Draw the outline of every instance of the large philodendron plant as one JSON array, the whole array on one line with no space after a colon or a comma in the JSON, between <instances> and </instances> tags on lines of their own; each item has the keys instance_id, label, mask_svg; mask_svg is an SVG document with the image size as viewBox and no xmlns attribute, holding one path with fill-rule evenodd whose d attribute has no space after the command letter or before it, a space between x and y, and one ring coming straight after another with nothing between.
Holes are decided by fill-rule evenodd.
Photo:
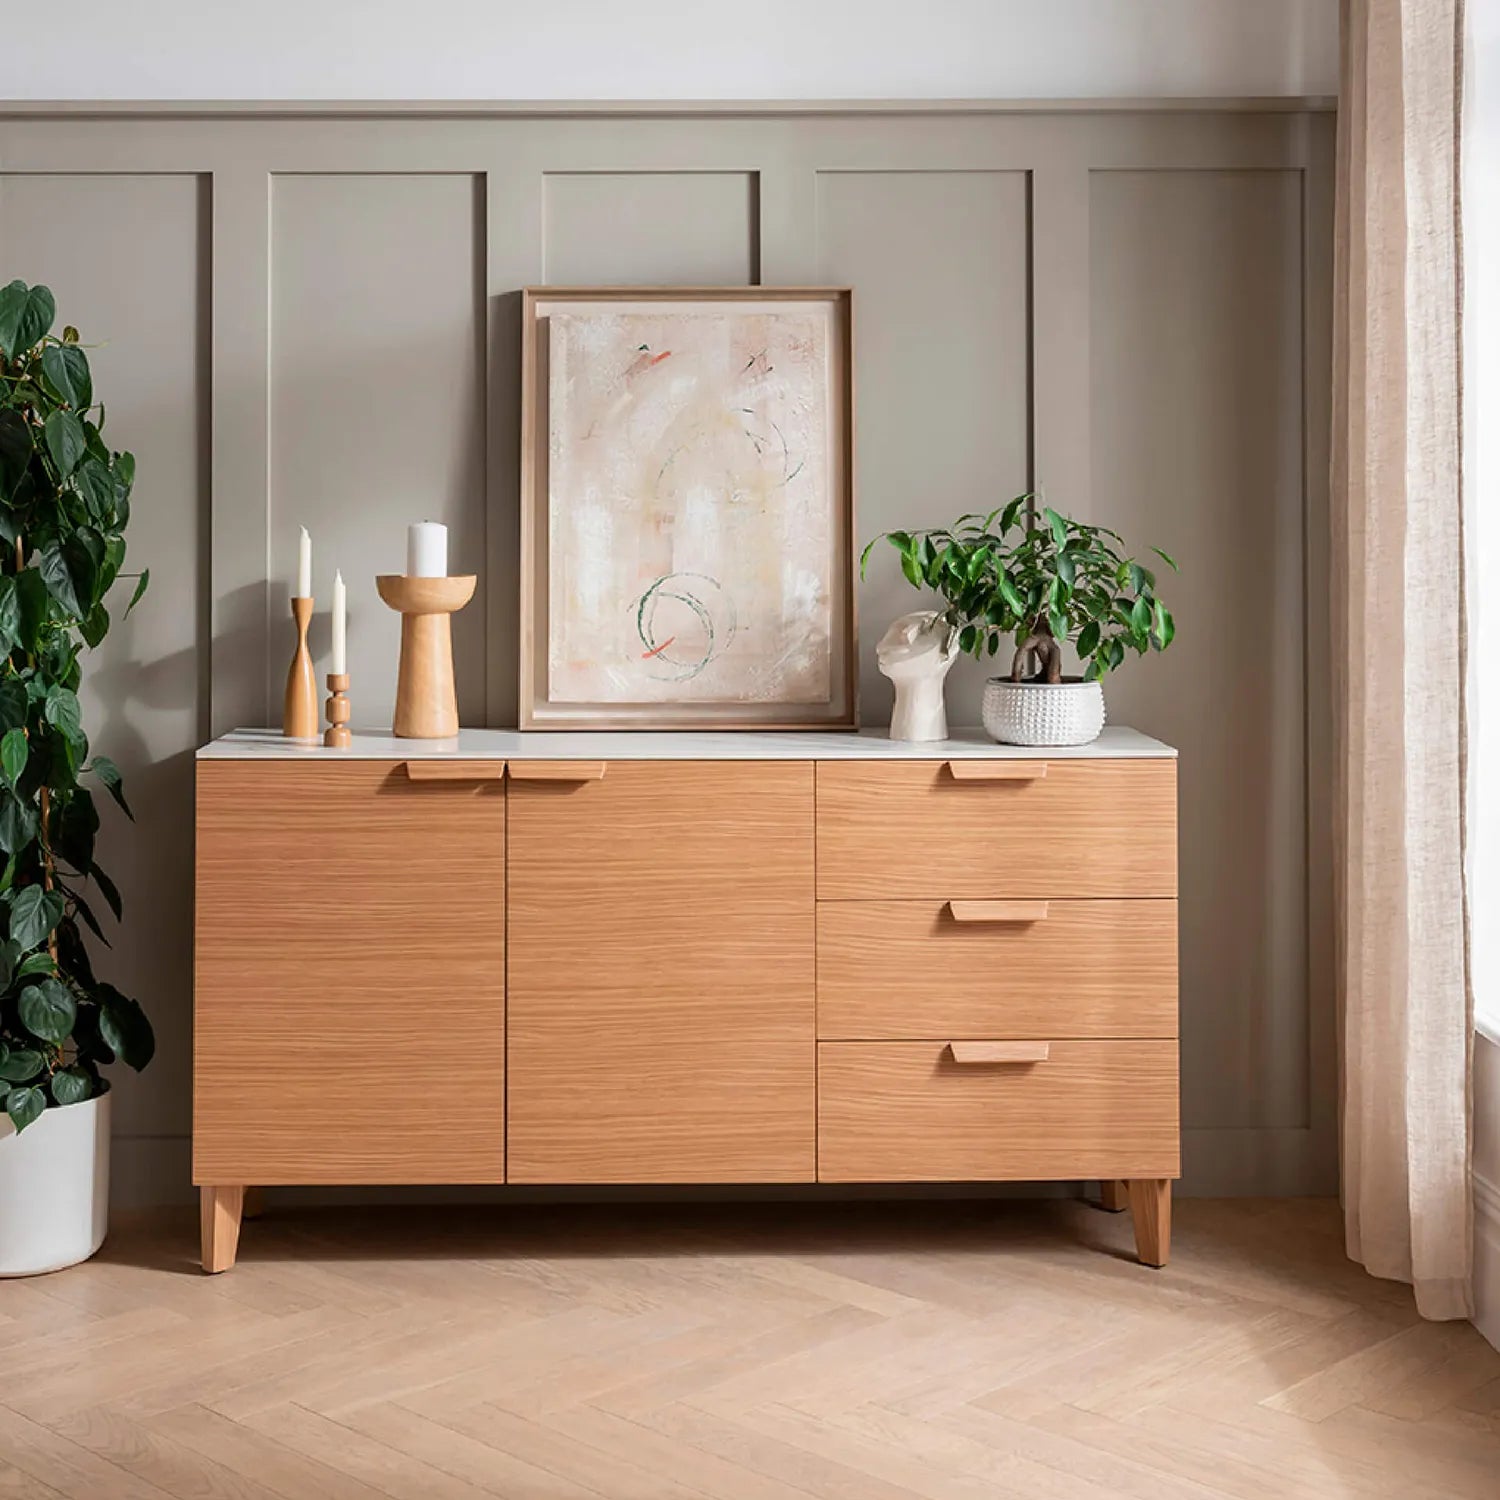
<instances>
[{"instance_id":1,"label":"large philodendron plant","mask_svg":"<svg viewBox=\"0 0 1500 1500\"><path fill-rule=\"evenodd\" d=\"M115 885L94 858L99 816L85 777L102 785L129 816L118 770L105 756L90 757L78 699L81 648L98 646L111 626L105 599L121 574L134 466L130 453L111 452L103 440L104 406L95 400L89 363L74 327L52 336L55 307L50 289L14 281L0 289L0 652L0 920L0 1097L17 1131L33 1123L47 1106L80 1103L105 1090L100 1068L118 1058L139 1070L155 1050L152 1030L139 1004L95 975L79 924L107 943L85 889L91 883L118 920L121 904ZM144 592L149 573L141 572L126 613Z\"/></svg>"},{"instance_id":2,"label":"large philodendron plant","mask_svg":"<svg viewBox=\"0 0 1500 1500\"><path fill-rule=\"evenodd\" d=\"M946 603L940 617L952 646L979 659L996 654L1007 637L1013 642L1009 678L1021 683L1029 660L1040 662L1033 680L1054 683L1062 681L1063 645L1071 641L1084 665L1084 680L1095 682L1123 663L1127 651L1165 650L1176 634L1173 616L1157 595L1155 572L1123 552L1123 539L1110 528L1075 521L1023 494L984 516L964 515L949 528L882 533L867 545L861 559L861 578L874 545L884 537L899 553L903 574L914 587L934 589ZM1176 571L1177 563L1155 546L1150 550Z\"/></svg>"}]
</instances>

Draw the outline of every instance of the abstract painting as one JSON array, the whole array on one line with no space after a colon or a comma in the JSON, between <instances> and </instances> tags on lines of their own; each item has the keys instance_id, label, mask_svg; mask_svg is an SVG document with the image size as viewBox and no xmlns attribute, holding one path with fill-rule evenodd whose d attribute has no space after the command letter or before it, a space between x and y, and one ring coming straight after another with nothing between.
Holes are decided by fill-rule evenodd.
<instances>
[{"instance_id":1,"label":"abstract painting","mask_svg":"<svg viewBox=\"0 0 1500 1500\"><path fill-rule=\"evenodd\" d=\"M568 293L551 300L535 292L537 350L532 372L531 532L535 629L522 673L534 722L655 725L827 724L852 722L849 552L851 532L847 402L847 294Z\"/></svg>"}]
</instances>

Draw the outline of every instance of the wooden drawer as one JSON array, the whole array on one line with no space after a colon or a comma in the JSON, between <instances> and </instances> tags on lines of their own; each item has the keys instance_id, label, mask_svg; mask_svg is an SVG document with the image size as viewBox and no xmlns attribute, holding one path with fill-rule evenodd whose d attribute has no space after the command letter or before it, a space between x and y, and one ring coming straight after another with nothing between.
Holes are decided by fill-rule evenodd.
<instances>
[{"instance_id":1,"label":"wooden drawer","mask_svg":"<svg viewBox=\"0 0 1500 1500\"><path fill-rule=\"evenodd\" d=\"M986 761L820 762L817 770L818 894L821 899L1164 897L1176 896L1176 768L1173 759L1040 761Z\"/></svg>"},{"instance_id":2,"label":"wooden drawer","mask_svg":"<svg viewBox=\"0 0 1500 1500\"><path fill-rule=\"evenodd\" d=\"M958 1062L948 1041L820 1043L819 1049L819 1180L825 1182L1172 1178L1179 1175L1177 1046L1174 1040L1057 1040L1046 1045L1046 1060L1031 1062Z\"/></svg>"},{"instance_id":3,"label":"wooden drawer","mask_svg":"<svg viewBox=\"0 0 1500 1500\"><path fill-rule=\"evenodd\" d=\"M837 901L818 904L818 1036L823 1040L944 1037L981 1038L1175 1037L1177 1033L1177 903L1171 899L1075 901Z\"/></svg>"}]
</instances>

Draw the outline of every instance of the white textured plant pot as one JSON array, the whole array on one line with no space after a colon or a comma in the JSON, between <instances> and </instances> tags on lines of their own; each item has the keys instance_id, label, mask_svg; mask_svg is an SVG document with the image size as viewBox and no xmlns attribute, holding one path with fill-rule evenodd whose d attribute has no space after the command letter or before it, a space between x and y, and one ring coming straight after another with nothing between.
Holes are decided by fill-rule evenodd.
<instances>
[{"instance_id":1,"label":"white textured plant pot","mask_svg":"<svg viewBox=\"0 0 1500 1500\"><path fill-rule=\"evenodd\" d=\"M84 1261L96 1252L105 1238L109 1195L110 1097L108 1091L82 1103L48 1109L20 1134L0 1109L0 1276L24 1276L57 1270Z\"/></svg>"},{"instance_id":2,"label":"white textured plant pot","mask_svg":"<svg viewBox=\"0 0 1500 1500\"><path fill-rule=\"evenodd\" d=\"M1029 682L1015 683L1003 678L988 679L982 701L982 719L985 730L996 742L1026 746L1062 746L1088 744L1098 737L1105 723L1106 713L1102 687L1097 681L1073 681L1054 684Z\"/></svg>"}]
</instances>

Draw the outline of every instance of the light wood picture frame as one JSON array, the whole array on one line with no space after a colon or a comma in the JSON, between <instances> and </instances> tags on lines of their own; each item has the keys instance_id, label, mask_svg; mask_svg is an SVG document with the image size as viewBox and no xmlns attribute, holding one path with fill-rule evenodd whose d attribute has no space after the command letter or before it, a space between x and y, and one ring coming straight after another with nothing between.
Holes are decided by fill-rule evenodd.
<instances>
[{"instance_id":1,"label":"light wood picture frame","mask_svg":"<svg viewBox=\"0 0 1500 1500\"><path fill-rule=\"evenodd\" d=\"M521 729L825 729L858 727L858 668L854 567L855 511L852 293L837 287L630 288L534 287L523 292L519 720Z\"/></svg>"}]
</instances>

